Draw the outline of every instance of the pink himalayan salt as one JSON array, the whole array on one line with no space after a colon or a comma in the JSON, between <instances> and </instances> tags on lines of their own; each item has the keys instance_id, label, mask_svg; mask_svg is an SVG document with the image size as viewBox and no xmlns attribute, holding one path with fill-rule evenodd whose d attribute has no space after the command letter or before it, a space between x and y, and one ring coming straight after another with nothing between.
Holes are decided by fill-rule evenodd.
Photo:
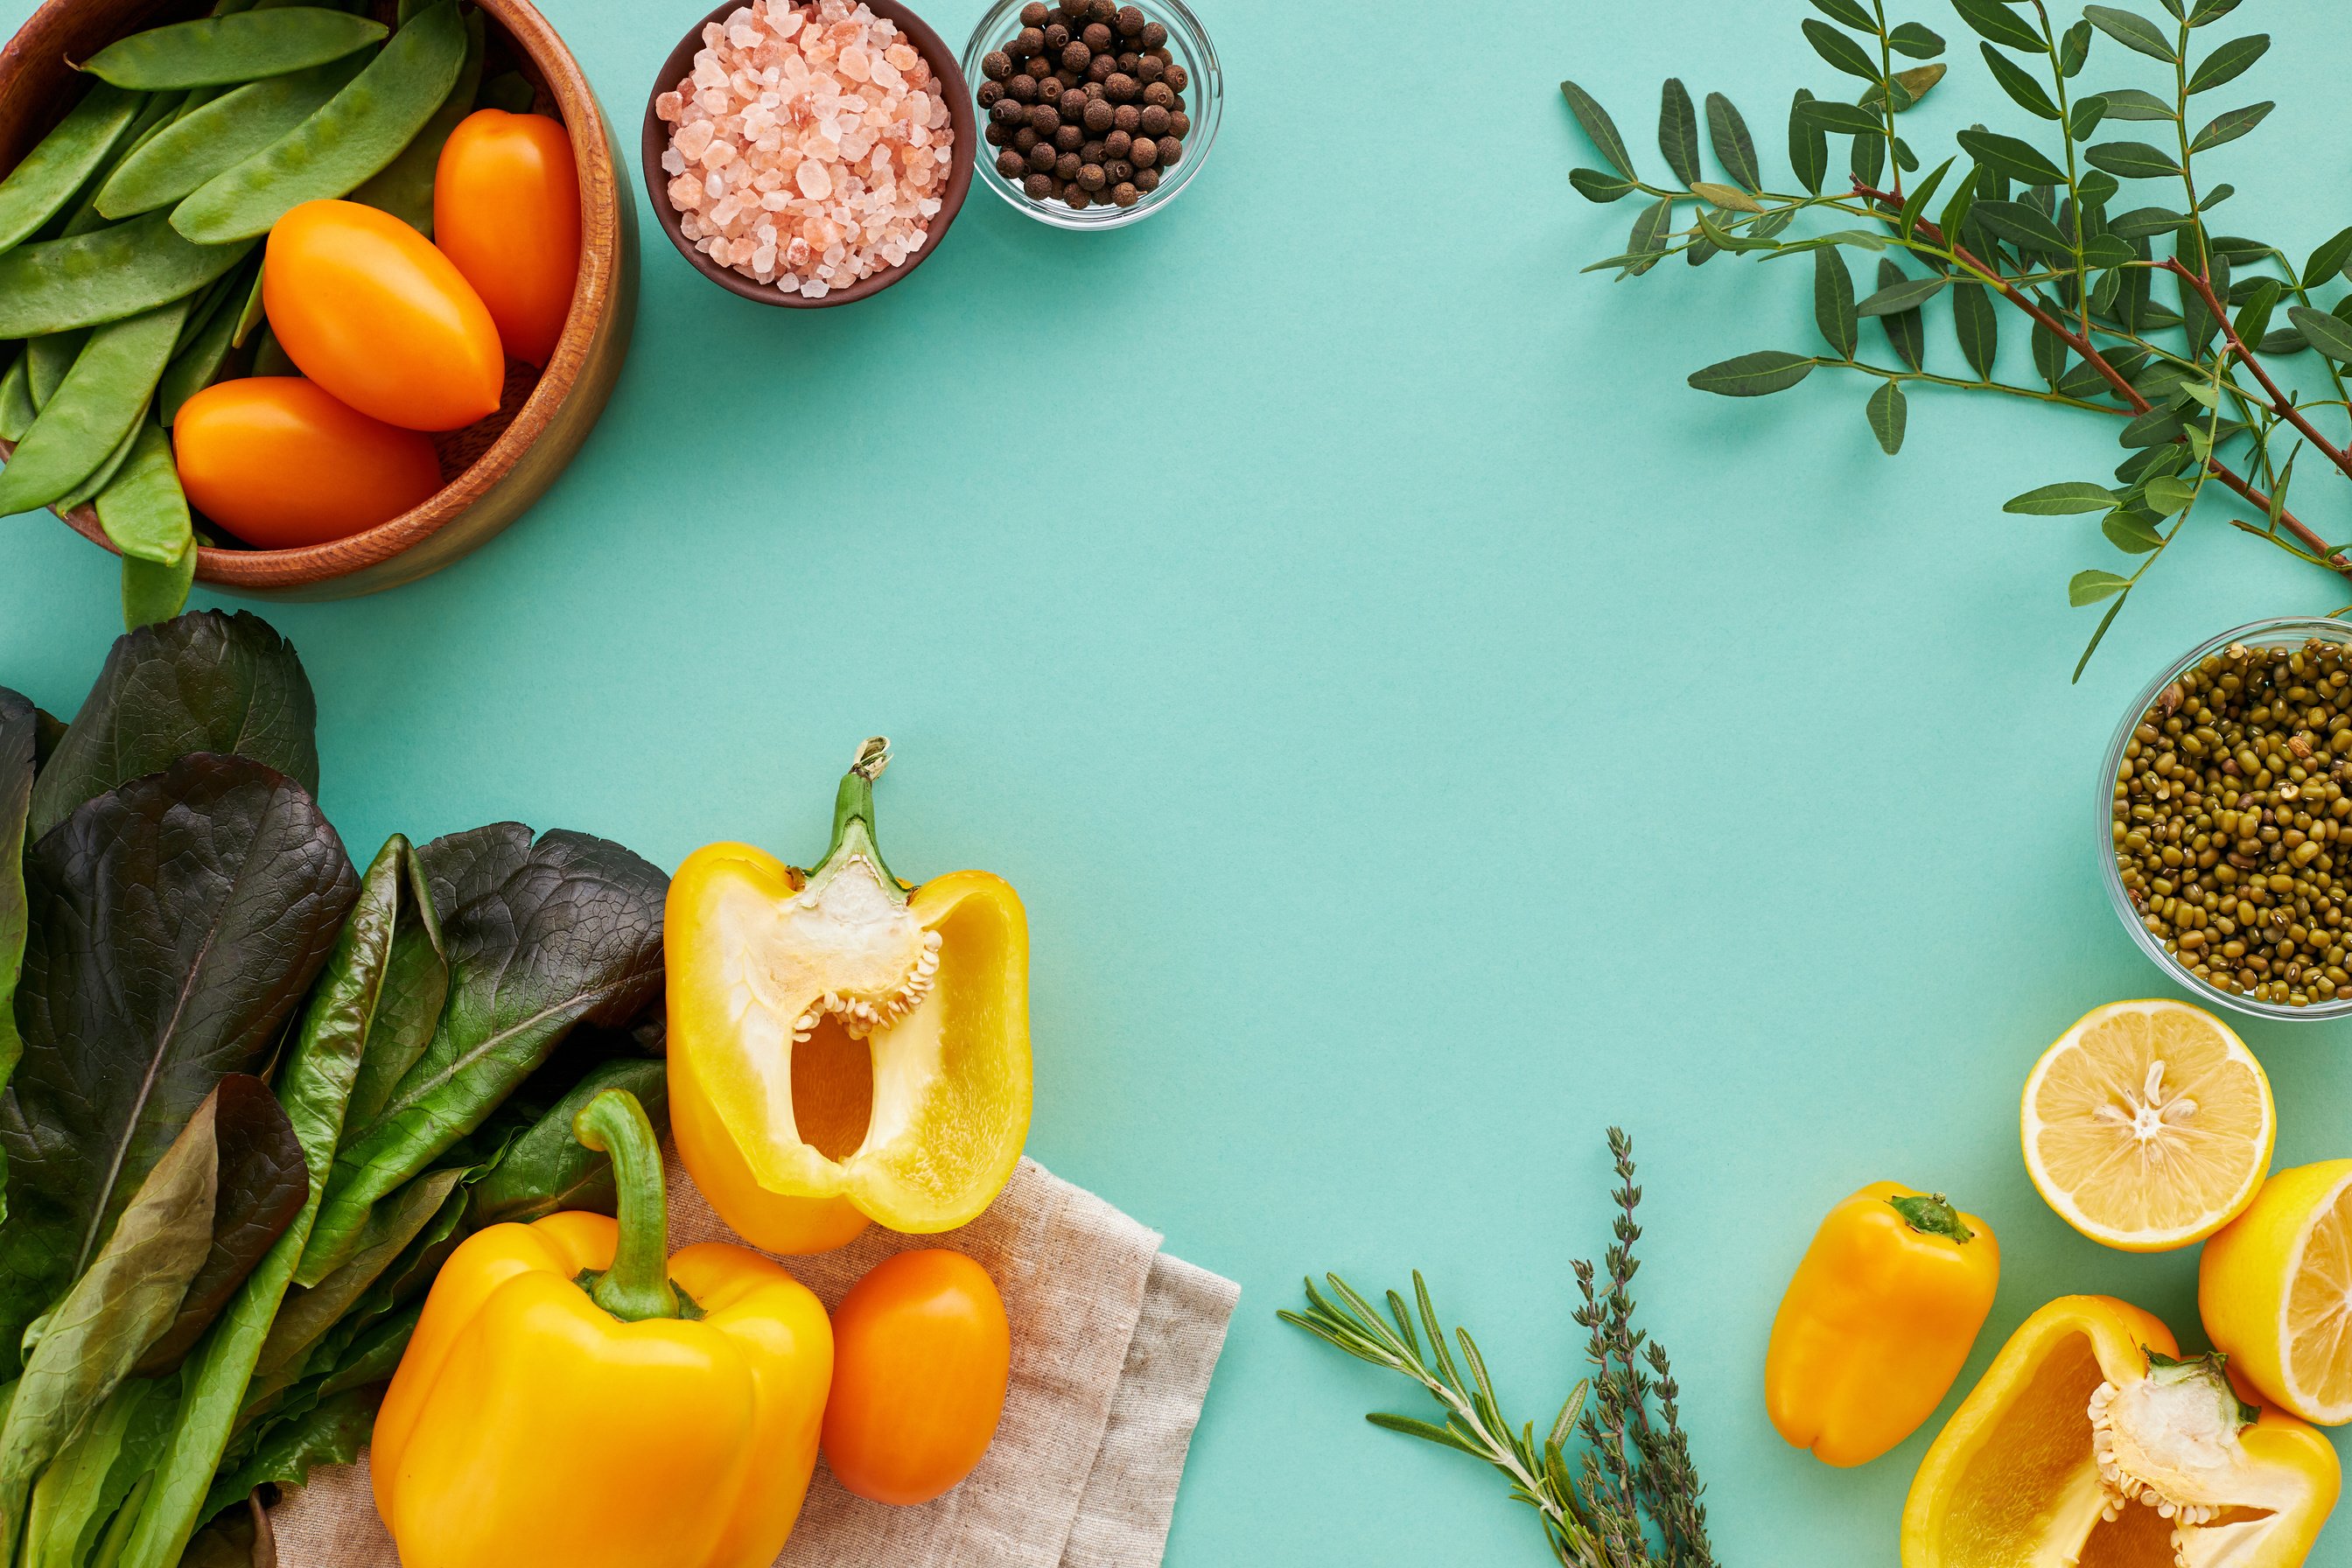
<instances>
[{"instance_id":1,"label":"pink himalayan salt","mask_svg":"<svg viewBox=\"0 0 2352 1568\"><path fill-rule=\"evenodd\" d=\"M760 282L814 299L903 262L923 246L952 168L953 133L949 109L927 64L895 26L857 0L753 0L702 31L703 45L688 79L656 99L656 115L674 128L661 163L682 233L703 253Z\"/></svg>"}]
</instances>

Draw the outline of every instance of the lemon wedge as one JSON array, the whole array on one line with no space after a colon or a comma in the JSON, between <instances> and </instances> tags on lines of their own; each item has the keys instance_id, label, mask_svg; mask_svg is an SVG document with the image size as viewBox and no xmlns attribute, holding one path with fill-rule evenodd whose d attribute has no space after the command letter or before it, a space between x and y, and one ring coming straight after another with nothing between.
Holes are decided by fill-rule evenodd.
<instances>
[{"instance_id":1,"label":"lemon wedge","mask_svg":"<svg viewBox=\"0 0 2352 1568\"><path fill-rule=\"evenodd\" d=\"M2234 1033L2212 1016L2186 1003L2159 999L2112 1003L2085 1015L2052 1046L2031 1072L2022 1094L2021 1135L2026 1167L2039 1193L2064 1220L2093 1240L2124 1250L2147 1252L2179 1248L2208 1237L2248 1207L2268 1171L2275 1137L2275 1111L2270 1085L2259 1063Z\"/></svg>"},{"instance_id":2,"label":"lemon wedge","mask_svg":"<svg viewBox=\"0 0 2352 1568\"><path fill-rule=\"evenodd\" d=\"M2200 1312L2214 1346L2230 1356L2230 1365L2273 1403L2315 1424L2339 1425L2352 1420L2352 1160L2339 1160L2290 1169L2268 1180L2249 1209L2210 1238L2200 1261Z\"/></svg>"}]
</instances>

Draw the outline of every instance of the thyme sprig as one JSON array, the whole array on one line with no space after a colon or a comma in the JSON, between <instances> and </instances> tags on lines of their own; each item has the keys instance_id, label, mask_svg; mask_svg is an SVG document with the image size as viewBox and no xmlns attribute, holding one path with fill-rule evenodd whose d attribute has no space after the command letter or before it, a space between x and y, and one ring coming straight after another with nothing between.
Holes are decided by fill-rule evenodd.
<instances>
[{"instance_id":1,"label":"thyme sprig","mask_svg":"<svg viewBox=\"0 0 2352 1568\"><path fill-rule=\"evenodd\" d=\"M1885 0L1813 0L1802 31L1824 63L1865 85L1851 102L1798 90L1789 118L1789 161L1801 191L1768 189L1745 117L1719 92L1706 98L1707 136L1726 180L1702 179L1697 114L1681 80L1664 86L1658 140L1673 182L1643 178L1605 109L1573 81L1561 84L1571 111L1609 167L1572 171L1570 184L1595 203L1647 197L1625 251L1589 268L1640 277L1675 255L1696 266L1727 251L1767 259L1811 253L1815 320L1831 353L1751 352L1693 373L1691 385L1729 396L1762 395L1791 388L1819 367L1843 368L1875 383L1864 407L1871 431L1890 456L1905 443L1910 387L1933 386L1997 394L2118 418L2125 457L2113 480L2047 484L2009 500L2006 511L2040 516L2096 515L2106 542L2134 562L2129 570L2084 569L2068 582L2070 603L2107 607L2074 671L2078 676L2132 592L2179 536L2210 481L2229 493L2223 521L2338 575L2352 575L2352 543L2335 543L2288 505L2298 458L2310 451L2352 478L2352 407L2341 367L2352 363L2352 296L2321 297L2352 274L2352 227L2320 245L2299 267L2270 242L2214 232L2210 218L2232 188L2201 182L2199 157L2249 134L2275 107L2263 100L2208 116L2195 100L2236 80L2265 56L2270 36L2250 33L2204 47L2201 30L2238 9L2242 0L2159 0L2163 13L2095 4L2062 28L2046 0L1951 0L1996 85L2056 146L1976 125L1957 133L1958 153L1925 174L1899 119L1943 80L1942 62L1895 68L1896 56L1934 62L1946 40L1916 20L1890 26ZM2163 93L2127 84L2084 93L2076 87L2102 38L2127 54L2102 53L2102 67L2160 65ZM2002 307L2026 319L2034 376L2013 379L1999 364ZM1947 310L1967 375L1927 369L1926 311ZM2178 200L2120 210L2127 181L2178 184ZM1875 289L1859 299L1844 252L1876 257ZM1878 321L1895 363L1861 358L1862 323ZM2156 125L2158 141L2095 140L2110 121ZM1832 179L1831 136L1851 148L1846 175ZM1785 238L1801 215L1838 226Z\"/></svg>"},{"instance_id":2,"label":"thyme sprig","mask_svg":"<svg viewBox=\"0 0 2352 1568\"><path fill-rule=\"evenodd\" d=\"M1581 1259L1573 1266L1582 1303L1572 1315L1585 1331L1592 1373L1571 1390L1544 1437L1505 1416L1483 1356L1466 1328L1445 1331L1420 1271L1412 1273L1413 1301L1386 1291L1386 1316L1335 1273L1325 1276L1329 1296L1307 1280L1307 1311L1277 1314L1349 1355L1417 1382L1442 1409L1439 1423L1378 1411L1366 1416L1372 1425L1469 1455L1501 1472L1514 1499L1535 1510L1555 1559L1565 1568L1714 1568L1698 1479L1679 1419L1679 1391L1664 1348L1634 1326L1638 1187L1630 1138L1614 1127L1607 1134L1618 1178L1613 1237L1599 1267Z\"/></svg>"}]
</instances>

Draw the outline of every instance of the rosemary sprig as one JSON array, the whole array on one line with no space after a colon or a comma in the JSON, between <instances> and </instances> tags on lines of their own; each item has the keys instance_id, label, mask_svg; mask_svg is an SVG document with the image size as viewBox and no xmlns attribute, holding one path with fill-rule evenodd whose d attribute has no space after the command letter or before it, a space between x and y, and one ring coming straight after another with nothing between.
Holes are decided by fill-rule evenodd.
<instances>
[{"instance_id":1,"label":"rosemary sprig","mask_svg":"<svg viewBox=\"0 0 2352 1568\"><path fill-rule=\"evenodd\" d=\"M1678 1390L1664 1349L1633 1326L1639 1189L1628 1135L1612 1127L1607 1134L1618 1177L1613 1237L1599 1268L1581 1259L1573 1266L1583 1303L1572 1316L1587 1331L1591 1374L1575 1386L1541 1439L1531 1423L1516 1426L1504 1415L1485 1361L1466 1328L1445 1331L1421 1273L1412 1273L1413 1302L1388 1290L1386 1316L1335 1274L1326 1275L1329 1296L1307 1280L1307 1311L1277 1314L1349 1355L1417 1382L1441 1408L1439 1423L1378 1411L1366 1416L1372 1425L1465 1453L1502 1473L1513 1498L1535 1510L1555 1559L1565 1568L1714 1568L1698 1479L1679 1420ZM1577 1470L1570 1470L1570 1448L1580 1444Z\"/></svg>"},{"instance_id":2,"label":"rosemary sprig","mask_svg":"<svg viewBox=\"0 0 2352 1568\"><path fill-rule=\"evenodd\" d=\"M2056 146L1976 125L1957 133L1958 153L1925 174L1899 119L1944 78L1941 63L1895 69L1896 55L1932 60L1946 40L1916 21L1890 26L1885 0L1811 0L1805 37L1825 63L1864 85L1851 102L1799 90L1789 119L1789 160L1800 191L1768 189L1745 119L1721 93L1706 97L1709 139L1729 184L1702 179L1687 89L1667 82L1659 142L1675 181L1657 184L1640 175L1606 110L1574 82L1561 84L1571 110L1609 168L1573 170L1570 184L1593 202L1647 197L1625 252L1589 268L1640 277L1676 254L1696 266L1727 251L1766 259L1811 253L1815 317L1832 353L1747 353L1693 374L1692 386L1727 395L1761 395L1791 388L1819 367L1844 369L1869 378L1866 421L1885 452L1900 450L1908 426L1907 387L1989 392L2112 416L2126 453L2113 481L2064 481L2025 492L2004 510L2031 516L2092 515L2131 569L2078 571L2067 585L2072 604L2108 606L2074 670L2076 678L2137 585L2184 528L2212 480L2228 524L2341 576L2352 576L2352 544L2335 543L2288 505L2298 455L2310 451L2352 478L2352 406L2341 367L2352 363L2352 296L2320 297L2352 274L2352 227L2322 243L2299 268L2275 245L2211 231L2210 216L2232 192L2201 178L2198 158L2249 134L2275 107L2264 100L2209 116L2196 100L2234 81L2265 56L2270 37L2252 33L2204 47L2202 30L2237 10L2242 0L2156 0L2164 14L2099 4L2062 27L2045 0L1951 0L1996 85ZM1928 310L1947 310L1968 376L1927 368ZM2084 93L2077 85L2097 48L2104 69L2162 67L2161 93L2125 83ZM2034 375L2014 376L2000 363L2001 306L2025 319ZM1863 322L1876 319L1897 363L1875 364L1858 357ZM2178 183L2176 204L2128 205L2129 182ZM1845 252L1876 257L1876 289L1858 300ZM2151 122L2163 142L2099 138L2110 122ZM1849 174L1832 180L1831 136L1848 142ZM1801 216L1835 226L1790 236ZM2159 279L2179 308L2158 302Z\"/></svg>"}]
</instances>

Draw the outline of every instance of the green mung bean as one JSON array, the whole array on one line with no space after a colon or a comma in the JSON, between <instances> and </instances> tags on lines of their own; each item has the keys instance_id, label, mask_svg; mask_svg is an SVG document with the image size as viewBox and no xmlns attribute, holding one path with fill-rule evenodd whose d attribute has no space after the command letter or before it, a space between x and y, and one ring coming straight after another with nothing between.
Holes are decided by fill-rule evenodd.
<instances>
[{"instance_id":1,"label":"green mung bean","mask_svg":"<svg viewBox=\"0 0 2352 1568\"><path fill-rule=\"evenodd\" d=\"M295 72L340 58L384 37L389 29L370 19L317 6L289 7L205 18L145 30L107 46L80 68L118 87L158 90L243 82Z\"/></svg>"},{"instance_id":2,"label":"green mung bean","mask_svg":"<svg viewBox=\"0 0 2352 1568\"><path fill-rule=\"evenodd\" d=\"M401 29L355 78L310 118L264 150L208 181L173 209L172 225L189 240L215 244L260 237L289 211L306 201L345 196L390 164L419 132L448 96L463 66L467 37L455 0L441 0Z\"/></svg>"},{"instance_id":3,"label":"green mung bean","mask_svg":"<svg viewBox=\"0 0 2352 1568\"><path fill-rule=\"evenodd\" d=\"M249 244L198 245L174 232L166 215L157 211L121 224L53 241L23 245L0 255L0 339L29 337L114 321L144 312L194 293L235 266L251 248Z\"/></svg>"},{"instance_id":4,"label":"green mung bean","mask_svg":"<svg viewBox=\"0 0 2352 1568\"><path fill-rule=\"evenodd\" d=\"M111 483L102 489L97 499L98 518L109 539L126 558L138 558L163 567L176 564L192 542L192 520L186 498L178 479L171 443L160 426L146 420L134 432L134 447L130 459Z\"/></svg>"},{"instance_id":5,"label":"green mung bean","mask_svg":"<svg viewBox=\"0 0 2352 1568\"><path fill-rule=\"evenodd\" d=\"M142 416L164 368L188 307L184 300L97 330L0 474L0 516L45 506L68 494L100 468Z\"/></svg>"},{"instance_id":6,"label":"green mung bean","mask_svg":"<svg viewBox=\"0 0 2352 1568\"><path fill-rule=\"evenodd\" d=\"M376 207L402 219L428 237L433 235L433 195L440 154L457 124L473 111L480 86L486 46L484 16L477 10L466 16L467 52L455 86L426 124L389 165L350 195L352 200Z\"/></svg>"},{"instance_id":7,"label":"green mung bean","mask_svg":"<svg viewBox=\"0 0 2352 1568\"><path fill-rule=\"evenodd\" d=\"M308 119L358 73L365 60L356 55L310 69L241 86L183 114L121 163L97 195L98 210L116 220L180 201L213 177L265 149Z\"/></svg>"},{"instance_id":8,"label":"green mung bean","mask_svg":"<svg viewBox=\"0 0 2352 1568\"><path fill-rule=\"evenodd\" d=\"M145 100L141 95L101 82L93 84L65 118L0 182L0 249L10 247L30 237L68 203L88 179L104 164L132 123Z\"/></svg>"}]
</instances>

